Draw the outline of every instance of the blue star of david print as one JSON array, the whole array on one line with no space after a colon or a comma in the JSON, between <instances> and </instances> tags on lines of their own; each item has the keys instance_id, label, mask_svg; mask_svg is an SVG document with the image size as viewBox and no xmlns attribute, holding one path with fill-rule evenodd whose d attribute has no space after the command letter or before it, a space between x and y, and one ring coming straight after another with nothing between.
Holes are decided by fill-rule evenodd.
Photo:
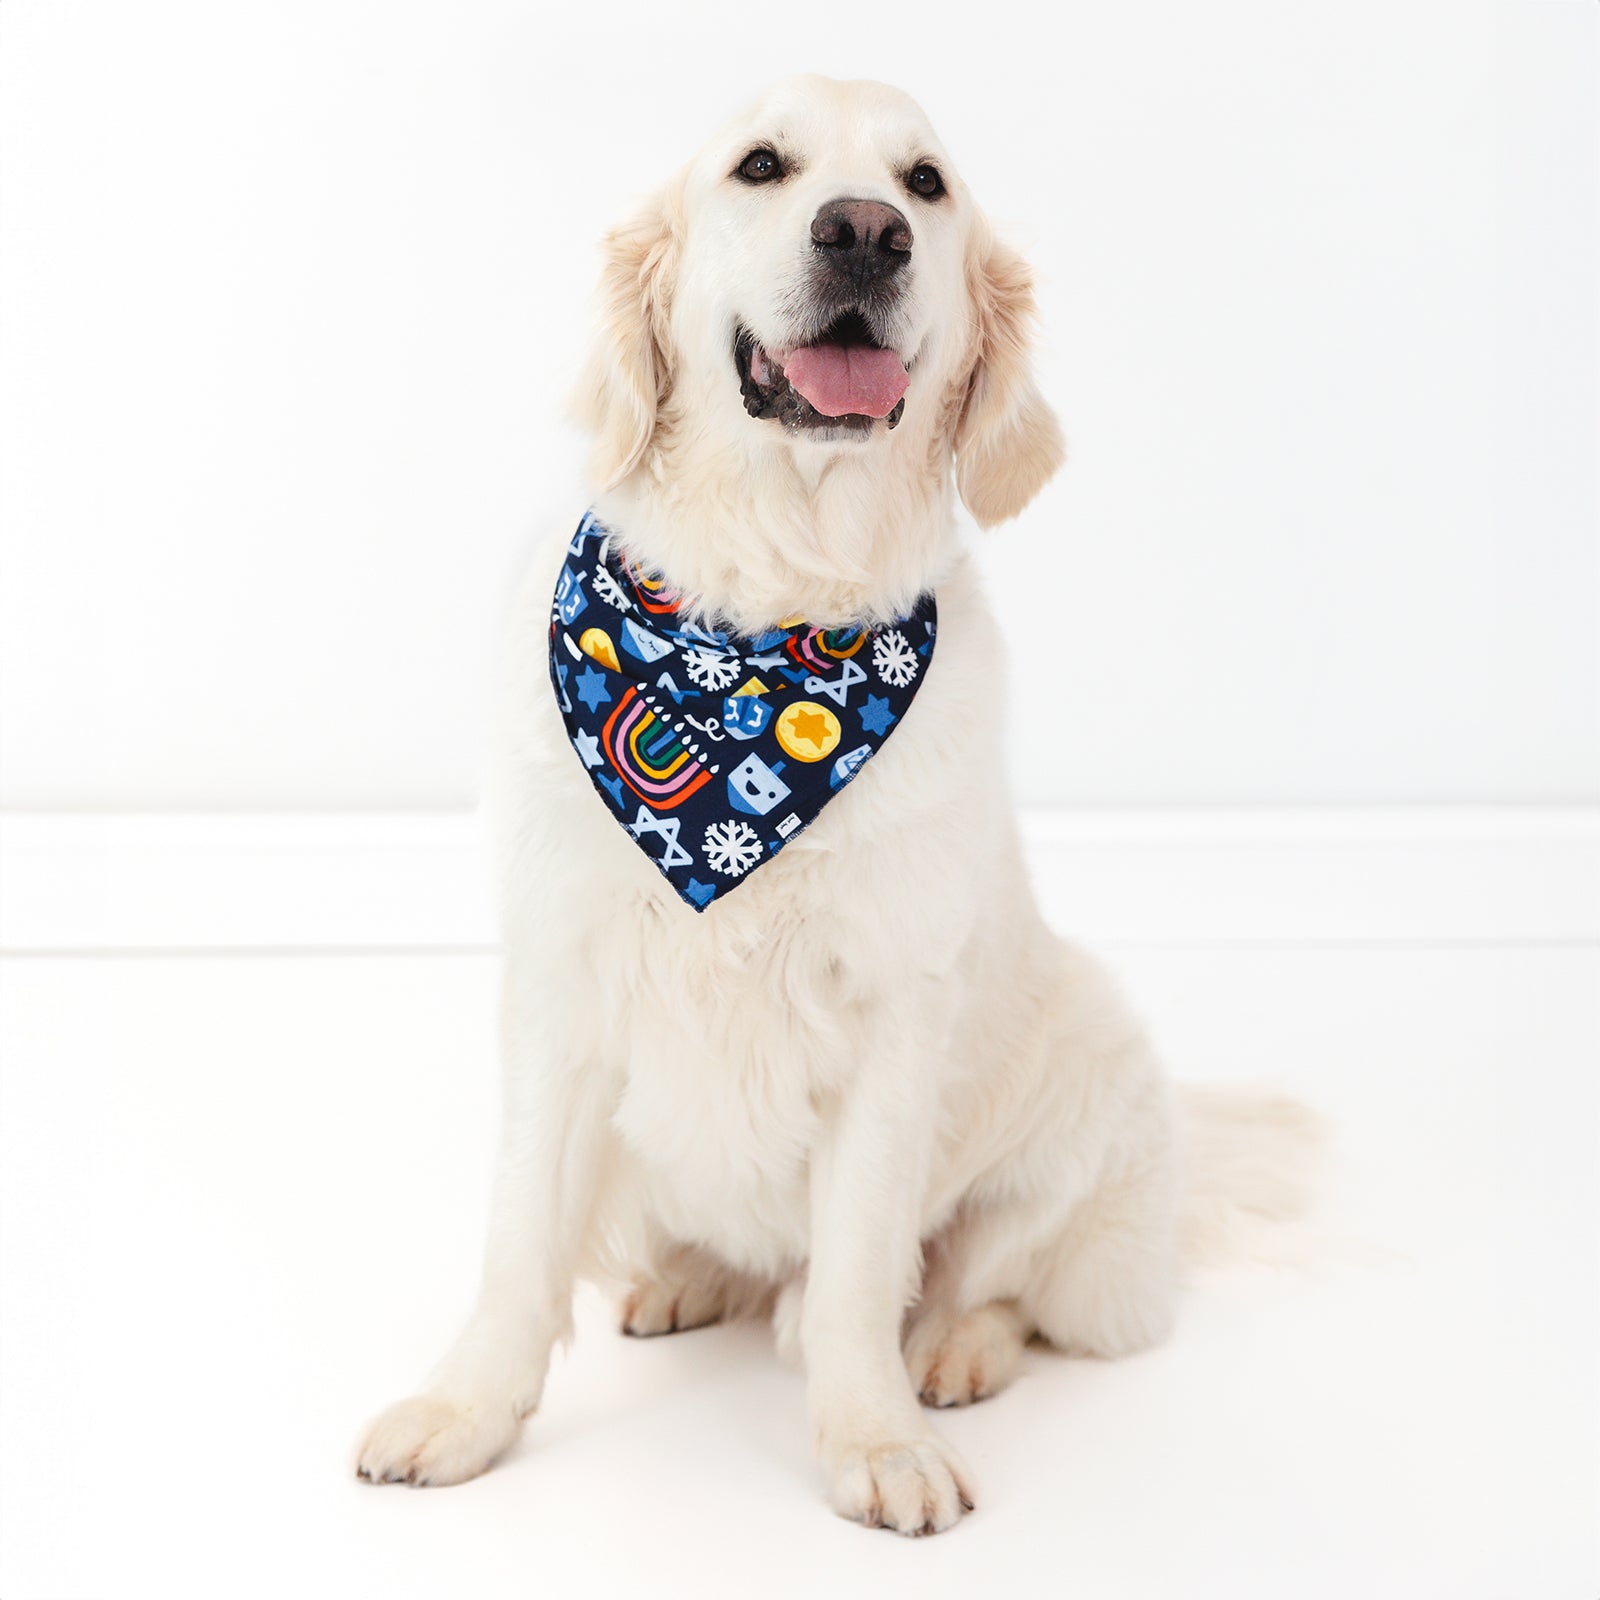
<instances>
[{"instance_id":1,"label":"blue star of david print","mask_svg":"<svg viewBox=\"0 0 1600 1600\"><path fill-rule=\"evenodd\" d=\"M677 597L661 577L630 562L619 539L590 513L583 518L568 547L552 604L549 644L551 683L573 750L605 807L693 911L705 911L793 840L866 765L904 719L933 661L937 615L933 594L924 595L910 613L886 627L821 629L800 620L750 638L710 629L678 614Z\"/></svg>"},{"instance_id":2,"label":"blue star of david print","mask_svg":"<svg viewBox=\"0 0 1600 1600\"><path fill-rule=\"evenodd\" d=\"M864 705L860 711L861 724L867 732L886 736L890 727L897 719L890 709L888 698L869 694Z\"/></svg>"},{"instance_id":3,"label":"blue star of david print","mask_svg":"<svg viewBox=\"0 0 1600 1600\"><path fill-rule=\"evenodd\" d=\"M578 697L591 712L612 699L606 684L605 676L590 666L578 677L576 693Z\"/></svg>"}]
</instances>

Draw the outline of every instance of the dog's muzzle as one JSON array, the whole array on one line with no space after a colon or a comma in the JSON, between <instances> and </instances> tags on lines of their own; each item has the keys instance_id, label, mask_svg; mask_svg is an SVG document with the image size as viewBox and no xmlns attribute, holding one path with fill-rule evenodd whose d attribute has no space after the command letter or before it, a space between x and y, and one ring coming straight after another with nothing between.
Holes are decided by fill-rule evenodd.
<instances>
[{"instance_id":1,"label":"dog's muzzle","mask_svg":"<svg viewBox=\"0 0 1600 1600\"><path fill-rule=\"evenodd\" d=\"M753 417L830 438L869 435L880 420L892 430L902 417L911 372L894 343L915 238L904 214L881 201L841 197L820 206L809 226L813 262L795 312L795 335L783 345L765 346L743 325L736 330L733 353L745 409Z\"/></svg>"}]
</instances>

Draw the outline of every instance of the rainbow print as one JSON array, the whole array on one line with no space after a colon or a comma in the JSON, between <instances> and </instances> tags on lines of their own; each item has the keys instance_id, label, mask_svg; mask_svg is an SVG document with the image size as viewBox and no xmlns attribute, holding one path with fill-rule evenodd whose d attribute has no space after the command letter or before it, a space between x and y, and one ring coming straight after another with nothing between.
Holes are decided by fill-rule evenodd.
<instances>
[{"instance_id":1,"label":"rainbow print","mask_svg":"<svg viewBox=\"0 0 1600 1600\"><path fill-rule=\"evenodd\" d=\"M652 708L636 686L628 688L604 725L602 739L605 756L629 788L654 809L670 809L682 803L710 781L711 774L700 754L690 749L678 731Z\"/></svg>"},{"instance_id":2,"label":"rainbow print","mask_svg":"<svg viewBox=\"0 0 1600 1600\"><path fill-rule=\"evenodd\" d=\"M650 615L676 616L679 595L662 578L649 576L631 562L623 562L623 569L632 588L641 610Z\"/></svg>"},{"instance_id":3,"label":"rainbow print","mask_svg":"<svg viewBox=\"0 0 1600 1600\"><path fill-rule=\"evenodd\" d=\"M792 635L785 643L786 652L797 665L818 676L825 675L835 670L840 662L853 656L861 649L867 634L859 628L823 630L814 628Z\"/></svg>"}]
</instances>

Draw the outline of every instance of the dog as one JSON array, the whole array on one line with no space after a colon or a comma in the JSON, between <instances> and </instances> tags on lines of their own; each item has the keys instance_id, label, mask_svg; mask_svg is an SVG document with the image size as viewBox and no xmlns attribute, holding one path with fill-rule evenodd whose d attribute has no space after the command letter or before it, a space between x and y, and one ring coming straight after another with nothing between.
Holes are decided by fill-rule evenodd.
<instances>
[{"instance_id":1,"label":"dog","mask_svg":"<svg viewBox=\"0 0 1600 1600\"><path fill-rule=\"evenodd\" d=\"M481 1294L462 1334L421 1392L380 1415L359 1448L357 1472L374 1483L453 1484L487 1469L534 1411L580 1275L619 1288L623 1330L645 1336L770 1311L781 1346L801 1360L830 1503L844 1516L911 1535L948 1530L975 1502L974 1480L924 1412L985 1399L1011 1382L1033 1337L1065 1352L1115 1358L1158 1344L1172 1329L1183 1261L1251 1216L1292 1210L1301 1151L1295 1107L1245 1092L1177 1095L1109 976L1047 927L1035 903L1001 769L1001 641L955 513L955 495L984 530L1021 513L1063 462L1063 434L1031 367L1034 292L1029 266L995 234L917 105L882 85L803 78L777 85L606 240L598 338L577 405L593 440L594 513L556 527L511 620L490 801L502 885L504 1118ZM735 757L752 728L781 737L788 715L793 761ZM810 784L783 838L758 829ZM680 823L700 803L728 813L699 832ZM621 677L623 645L648 663Z\"/></svg>"}]
</instances>

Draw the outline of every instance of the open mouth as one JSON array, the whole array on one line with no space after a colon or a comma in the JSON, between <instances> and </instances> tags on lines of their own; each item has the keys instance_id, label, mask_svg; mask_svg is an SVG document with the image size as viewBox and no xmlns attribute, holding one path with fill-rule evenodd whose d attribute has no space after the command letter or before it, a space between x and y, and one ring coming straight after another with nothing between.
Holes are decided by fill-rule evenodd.
<instances>
[{"instance_id":1,"label":"open mouth","mask_svg":"<svg viewBox=\"0 0 1600 1600\"><path fill-rule=\"evenodd\" d=\"M831 429L866 433L881 419L892 430L902 417L910 372L898 354L877 341L865 317L854 309L840 315L811 343L769 351L741 326L735 340L734 353L745 409L754 418L775 420L793 429Z\"/></svg>"}]
</instances>

